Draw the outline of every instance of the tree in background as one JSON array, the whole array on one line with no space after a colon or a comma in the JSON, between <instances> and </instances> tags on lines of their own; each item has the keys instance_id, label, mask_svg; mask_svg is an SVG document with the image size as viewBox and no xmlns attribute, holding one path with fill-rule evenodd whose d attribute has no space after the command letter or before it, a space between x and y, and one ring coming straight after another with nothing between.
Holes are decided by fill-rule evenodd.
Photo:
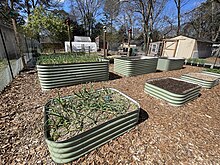
<instances>
[{"instance_id":1,"label":"tree in background","mask_svg":"<svg viewBox=\"0 0 220 165\"><path fill-rule=\"evenodd\" d=\"M177 33L176 31L177 36L180 35L181 23L181 11L182 7L186 5L189 1L190 0L174 0L175 5L177 9L177 24L178 22L177 29Z\"/></svg>"},{"instance_id":2,"label":"tree in background","mask_svg":"<svg viewBox=\"0 0 220 165\"><path fill-rule=\"evenodd\" d=\"M212 0L207 0L207 1L203 3L198 7L189 12L185 13L183 18L185 18L185 23L183 26L183 32L193 37L202 39L216 41L220 40L220 2Z\"/></svg>"},{"instance_id":3,"label":"tree in background","mask_svg":"<svg viewBox=\"0 0 220 165\"><path fill-rule=\"evenodd\" d=\"M64 42L68 38L67 35L67 28L62 17L60 19L60 15L56 15L52 12L47 11L41 6L34 9L36 10L33 11L33 15L29 16L29 20L28 23L24 27L25 31L26 30L27 35L33 38L38 39L39 42L42 37L48 37L53 41L51 42L58 41Z\"/></svg>"},{"instance_id":4,"label":"tree in background","mask_svg":"<svg viewBox=\"0 0 220 165\"><path fill-rule=\"evenodd\" d=\"M72 0L70 1L71 5L71 10L72 14L76 16L78 18L77 21L81 22L84 26L85 31L86 29L86 34L89 36L91 36L93 32L95 23L96 22L96 18L98 14L99 9L100 9L102 4L102 0Z\"/></svg>"},{"instance_id":5,"label":"tree in background","mask_svg":"<svg viewBox=\"0 0 220 165\"><path fill-rule=\"evenodd\" d=\"M112 33L113 29L113 23L118 15L119 15L120 8L120 4L118 0L105 0L104 7L104 15L106 18L106 25L109 24L110 26L110 33Z\"/></svg>"}]
</instances>

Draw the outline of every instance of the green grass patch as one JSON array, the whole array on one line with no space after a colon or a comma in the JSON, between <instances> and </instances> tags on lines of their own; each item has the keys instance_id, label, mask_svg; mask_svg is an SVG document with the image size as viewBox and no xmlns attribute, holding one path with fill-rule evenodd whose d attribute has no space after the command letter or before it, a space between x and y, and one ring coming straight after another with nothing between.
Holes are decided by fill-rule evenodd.
<instances>
[{"instance_id":1,"label":"green grass patch","mask_svg":"<svg viewBox=\"0 0 220 165\"><path fill-rule=\"evenodd\" d=\"M37 63L38 65L45 64L62 64L79 63L94 62L98 62L100 58L99 56L95 54L91 54L79 53L65 53L61 54L57 54L41 55L38 57Z\"/></svg>"}]
</instances>

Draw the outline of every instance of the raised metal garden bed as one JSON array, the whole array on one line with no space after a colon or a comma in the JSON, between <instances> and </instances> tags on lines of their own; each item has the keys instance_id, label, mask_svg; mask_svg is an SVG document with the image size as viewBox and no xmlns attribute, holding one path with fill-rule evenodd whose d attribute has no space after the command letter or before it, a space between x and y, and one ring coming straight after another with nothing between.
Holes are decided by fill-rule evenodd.
<instances>
[{"instance_id":1,"label":"raised metal garden bed","mask_svg":"<svg viewBox=\"0 0 220 165\"><path fill-rule=\"evenodd\" d=\"M158 59L157 57L152 57L143 56L139 57L127 57L115 58L114 61L114 71L119 74L126 76L132 76L144 74L156 72L156 68Z\"/></svg>"},{"instance_id":2,"label":"raised metal garden bed","mask_svg":"<svg viewBox=\"0 0 220 165\"><path fill-rule=\"evenodd\" d=\"M220 79L220 69L217 70L219 70L218 74L217 72L213 72L212 69L210 70L203 70L202 73L209 75L214 76ZM216 70L218 69L213 69Z\"/></svg>"},{"instance_id":3,"label":"raised metal garden bed","mask_svg":"<svg viewBox=\"0 0 220 165\"><path fill-rule=\"evenodd\" d=\"M100 59L100 61L98 62L88 62L82 63L62 64L45 64L37 65L38 76L40 81L41 86L43 90L46 90L54 88L68 86L87 82L98 81L105 81L109 79L109 64L108 60Z\"/></svg>"},{"instance_id":4,"label":"raised metal garden bed","mask_svg":"<svg viewBox=\"0 0 220 165\"><path fill-rule=\"evenodd\" d=\"M107 94L97 96L97 91L94 93L90 91L82 92L75 95L57 99L53 99L48 102L44 107L45 127L44 126L46 143L47 143L51 157L57 163L65 163L70 162L82 156L98 147L119 136L123 134L133 127L138 123L139 117L140 105L135 101L128 96L115 89L109 88L105 89L97 90L100 92L108 90ZM73 133L68 136L64 133L66 129L62 128L55 134L54 128L51 124L61 120L62 118L58 120L54 120L53 115L56 107L59 107L53 103L57 101L65 104L68 108L64 111L60 105L61 110L57 109L58 116L65 114L71 115L71 121L67 120L69 125L68 129L72 130ZM81 107L85 105L81 105L75 108L75 112L70 108L75 106L74 102L79 105L78 102L82 101L83 96L88 101L90 96L91 100L87 104L91 105L85 109L81 112ZM104 106L94 108L94 104L103 105L104 101ZM61 135L59 140L56 136L59 132L64 135ZM111 111L109 108L105 109L106 106L110 106L112 104ZM69 116L64 115L66 120ZM100 104L100 98L103 102ZM55 128L60 125L59 122ZM62 123L66 123L63 120ZM95 99L99 98L98 101ZM122 102L125 100L124 104ZM123 105L125 106L118 106ZM98 121L103 120L105 121ZM65 138L61 137L64 136Z\"/></svg>"},{"instance_id":5,"label":"raised metal garden bed","mask_svg":"<svg viewBox=\"0 0 220 165\"><path fill-rule=\"evenodd\" d=\"M209 89L218 84L219 82L218 78L214 76L209 75L201 73L187 73L189 74L185 74L181 76L181 79L185 81L197 84L205 88L209 88Z\"/></svg>"},{"instance_id":6,"label":"raised metal garden bed","mask_svg":"<svg viewBox=\"0 0 220 165\"><path fill-rule=\"evenodd\" d=\"M183 66L185 59L181 58L159 58L158 61L157 66L157 70L165 71L174 70L181 69Z\"/></svg>"},{"instance_id":7,"label":"raised metal garden bed","mask_svg":"<svg viewBox=\"0 0 220 165\"><path fill-rule=\"evenodd\" d=\"M173 78L161 78L157 79L153 79L146 81L144 91L154 97L165 100L166 101L170 104L174 106L180 106L191 100L192 100L198 97L201 87L195 84L185 82L179 79Z\"/></svg>"}]
</instances>

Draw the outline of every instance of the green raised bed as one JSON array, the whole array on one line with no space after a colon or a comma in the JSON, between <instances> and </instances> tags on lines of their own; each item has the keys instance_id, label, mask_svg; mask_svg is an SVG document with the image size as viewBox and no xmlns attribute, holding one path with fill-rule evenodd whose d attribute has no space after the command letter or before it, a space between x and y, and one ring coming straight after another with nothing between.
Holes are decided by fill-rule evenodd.
<instances>
[{"instance_id":1,"label":"green raised bed","mask_svg":"<svg viewBox=\"0 0 220 165\"><path fill-rule=\"evenodd\" d=\"M129 130L133 127L138 123L139 117L140 105L135 101L131 98L117 90L116 89L108 88L112 91L116 92L123 97L127 99L135 105L136 107L134 110L126 112L125 114L120 114L120 116L111 119L103 123L83 132L63 141L58 141L51 140L50 132L50 128L48 124L48 120L49 106L53 100L50 100L44 107L45 136L46 142L48 146L50 154L53 160L57 163L65 163L70 162L80 157L102 145L115 138L123 134ZM69 97L64 97L67 98Z\"/></svg>"},{"instance_id":2,"label":"green raised bed","mask_svg":"<svg viewBox=\"0 0 220 165\"><path fill-rule=\"evenodd\" d=\"M187 73L189 74L185 74L181 76L181 79L187 82L194 83L199 85L205 88L209 88L210 89L219 83L219 78L215 76L209 75L202 73Z\"/></svg>"},{"instance_id":3,"label":"green raised bed","mask_svg":"<svg viewBox=\"0 0 220 165\"><path fill-rule=\"evenodd\" d=\"M212 71L203 70L202 73L213 76L215 76L220 79L220 73L210 72Z\"/></svg>"},{"instance_id":4,"label":"green raised bed","mask_svg":"<svg viewBox=\"0 0 220 165\"><path fill-rule=\"evenodd\" d=\"M201 87L197 85L185 82L179 79L173 78L162 78L158 79L153 79L149 80L145 83L144 92L152 96L166 101L170 104L174 106L180 106L191 100L192 100L198 97ZM193 87L190 89L188 89L181 93L175 93L168 90L164 88L162 88L152 84L152 81L161 81L162 83L166 81L168 79L172 79L172 82L173 80L175 84L170 84L171 86L174 85L176 86L173 88L179 88L181 89L184 84L189 85Z\"/></svg>"},{"instance_id":5,"label":"green raised bed","mask_svg":"<svg viewBox=\"0 0 220 165\"><path fill-rule=\"evenodd\" d=\"M54 88L68 86L87 82L98 81L105 81L109 79L109 64L108 60L100 59L100 61L98 62L87 62L83 63L63 64L47 64L37 65L38 76L40 81L41 86L43 90L46 90Z\"/></svg>"},{"instance_id":6,"label":"green raised bed","mask_svg":"<svg viewBox=\"0 0 220 165\"><path fill-rule=\"evenodd\" d=\"M166 71L181 69L183 66L185 59L181 58L159 58L158 61L157 66L157 70Z\"/></svg>"},{"instance_id":7,"label":"green raised bed","mask_svg":"<svg viewBox=\"0 0 220 165\"><path fill-rule=\"evenodd\" d=\"M122 75L127 76L132 76L144 74L156 72L156 68L158 59L157 57L152 57L142 56L140 57L127 57L115 58L114 61L114 72L115 72Z\"/></svg>"}]
</instances>

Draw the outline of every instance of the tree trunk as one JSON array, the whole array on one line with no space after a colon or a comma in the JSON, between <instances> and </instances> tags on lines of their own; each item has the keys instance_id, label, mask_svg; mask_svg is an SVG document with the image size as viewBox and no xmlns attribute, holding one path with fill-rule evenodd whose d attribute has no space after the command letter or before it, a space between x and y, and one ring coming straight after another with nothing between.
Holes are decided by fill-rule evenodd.
<instances>
[{"instance_id":1,"label":"tree trunk","mask_svg":"<svg viewBox=\"0 0 220 165\"><path fill-rule=\"evenodd\" d=\"M19 53L19 57L21 57L23 66L24 66L24 69L28 68L27 67L26 63L25 62L24 56L21 48L20 38L18 32L17 31L16 20L13 18L11 18L12 23L14 32L15 34L16 44L18 48ZM11 10L14 11L14 2L15 1L11 0L10 3Z\"/></svg>"},{"instance_id":2,"label":"tree trunk","mask_svg":"<svg viewBox=\"0 0 220 165\"><path fill-rule=\"evenodd\" d=\"M178 12L178 25L177 32L177 36L180 35L180 20L181 14L180 16L181 12L180 14L181 8L180 0L178 0L177 8Z\"/></svg>"}]
</instances>

